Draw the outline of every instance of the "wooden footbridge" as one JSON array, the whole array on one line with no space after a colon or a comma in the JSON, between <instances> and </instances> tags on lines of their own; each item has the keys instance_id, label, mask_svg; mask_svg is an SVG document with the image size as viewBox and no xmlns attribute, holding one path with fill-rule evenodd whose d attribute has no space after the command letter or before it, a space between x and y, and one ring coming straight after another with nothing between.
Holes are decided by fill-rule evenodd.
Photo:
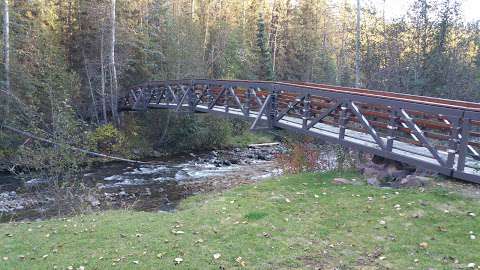
<instances>
[{"instance_id":1,"label":"wooden footbridge","mask_svg":"<svg viewBox=\"0 0 480 270\"><path fill-rule=\"evenodd\" d=\"M444 175L480 184L480 104L476 103L353 88L341 87L320 84L230 80L178 80L176 81L153 81L132 87L120 101L119 110L124 111L128 110L141 111L149 109L171 109L179 112L183 111L216 114L222 116L232 116L252 120L252 129L269 128L280 128L317 137L329 142L355 148L380 156L432 170Z\"/></svg>"}]
</instances>

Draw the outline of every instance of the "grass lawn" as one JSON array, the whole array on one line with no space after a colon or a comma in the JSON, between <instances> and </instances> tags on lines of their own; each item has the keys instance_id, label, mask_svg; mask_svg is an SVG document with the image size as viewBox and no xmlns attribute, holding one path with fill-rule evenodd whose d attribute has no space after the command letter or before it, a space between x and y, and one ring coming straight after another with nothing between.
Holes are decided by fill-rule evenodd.
<instances>
[{"instance_id":1,"label":"grass lawn","mask_svg":"<svg viewBox=\"0 0 480 270\"><path fill-rule=\"evenodd\" d=\"M189 198L181 205L181 209L174 213L147 213L124 211L117 211L79 217L26 224L0 224L0 269L63 269L77 269L82 266L86 269L310 269L460 269L480 264L480 201L461 197L437 188L423 192L419 190L390 190L361 185L331 185L331 179L337 176L355 178L359 175L347 173L337 174L332 172L323 174L310 174L285 177L253 185L243 186L221 194L208 194ZM470 230L476 235L477 240L472 240ZM181 262L175 264L175 258L182 258Z\"/></svg>"}]
</instances>

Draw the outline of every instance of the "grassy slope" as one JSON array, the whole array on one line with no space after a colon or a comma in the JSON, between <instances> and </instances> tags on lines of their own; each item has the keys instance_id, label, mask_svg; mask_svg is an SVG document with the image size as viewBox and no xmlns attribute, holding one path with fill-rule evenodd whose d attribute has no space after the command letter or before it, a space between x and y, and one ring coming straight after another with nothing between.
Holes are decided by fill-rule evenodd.
<instances>
[{"instance_id":1,"label":"grassy slope","mask_svg":"<svg viewBox=\"0 0 480 270\"><path fill-rule=\"evenodd\" d=\"M334 172L320 175L291 176L269 181L253 186L243 186L222 194L211 194L193 197L187 200L177 213L145 213L118 211L63 220L55 220L16 225L12 224L0 225L0 258L9 257L7 261L0 261L0 269L52 269L55 264L61 269L83 265L87 269L198 269L241 268L241 264L235 261L240 256L248 269L304 269L310 266L322 266L327 269L337 266L341 269L359 268L364 269L426 269L431 266L437 269L463 268L469 263L480 264L480 240L469 240L469 230L480 234L479 218L467 216L469 211L480 214L480 203L438 190L423 192L416 190L384 190L366 186L337 186L329 184ZM175 257L181 257L184 261L178 266L173 265ZM220 259L213 260L214 253L221 253ZM174 234L171 230L181 230L185 234ZM422 242L428 243L428 247L423 248L418 245ZM386 225L379 225L380 220L386 221ZM399 203L400 211L394 208ZM344 176L356 178L354 174Z\"/></svg>"}]
</instances>

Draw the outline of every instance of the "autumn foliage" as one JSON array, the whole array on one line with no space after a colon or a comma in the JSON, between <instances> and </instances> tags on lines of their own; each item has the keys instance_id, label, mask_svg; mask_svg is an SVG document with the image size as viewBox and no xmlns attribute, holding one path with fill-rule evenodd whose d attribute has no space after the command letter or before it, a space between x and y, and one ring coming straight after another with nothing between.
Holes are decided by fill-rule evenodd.
<instances>
[{"instance_id":1,"label":"autumn foliage","mask_svg":"<svg viewBox=\"0 0 480 270\"><path fill-rule=\"evenodd\" d=\"M287 152L279 155L277 160L284 171L288 173L294 174L302 172L318 171L323 168L322 162L320 159L321 153L320 149L316 148L310 142L305 141L303 142L298 142L287 144L288 150Z\"/></svg>"}]
</instances>

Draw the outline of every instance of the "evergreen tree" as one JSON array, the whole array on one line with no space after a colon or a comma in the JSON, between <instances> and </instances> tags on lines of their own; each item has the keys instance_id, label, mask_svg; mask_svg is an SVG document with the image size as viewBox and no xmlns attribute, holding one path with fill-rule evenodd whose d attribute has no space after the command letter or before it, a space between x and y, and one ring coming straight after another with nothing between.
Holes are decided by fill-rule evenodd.
<instances>
[{"instance_id":1,"label":"evergreen tree","mask_svg":"<svg viewBox=\"0 0 480 270\"><path fill-rule=\"evenodd\" d=\"M257 34L257 45L259 52L259 67L257 75L258 75L259 79L266 80L273 80L274 78L272 62L270 51L268 45L268 40L267 33L265 27L265 22L262 13L259 13L258 25Z\"/></svg>"}]
</instances>

